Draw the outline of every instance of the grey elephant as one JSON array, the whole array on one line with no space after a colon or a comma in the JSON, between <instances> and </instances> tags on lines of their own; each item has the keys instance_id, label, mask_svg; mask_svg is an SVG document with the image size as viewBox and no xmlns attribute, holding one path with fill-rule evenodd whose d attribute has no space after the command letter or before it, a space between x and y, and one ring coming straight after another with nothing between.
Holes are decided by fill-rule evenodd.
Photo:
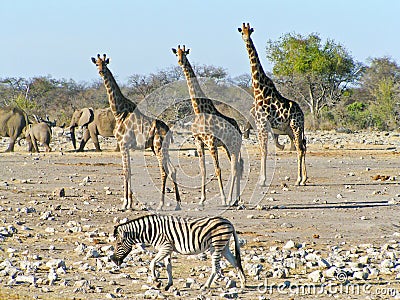
<instances>
[{"instance_id":1,"label":"grey elephant","mask_svg":"<svg viewBox=\"0 0 400 300\"><path fill-rule=\"evenodd\" d=\"M290 134L290 133L288 130L287 132L276 129L273 128L271 134L272 134L275 145L279 150L284 150L285 146L279 143L279 135L288 135L289 138L291 143L290 150L290 151L294 151L295 149L293 138ZM248 139L250 134L250 130L254 128L253 127L252 124L248 121L245 126L243 130L243 137L247 139Z\"/></svg>"},{"instance_id":2,"label":"grey elephant","mask_svg":"<svg viewBox=\"0 0 400 300\"><path fill-rule=\"evenodd\" d=\"M91 138L94 144L96 151L101 151L98 139L98 135L105 137L114 137L114 132L116 124L115 118L110 108L93 110L92 108L83 108L74 112L71 121L70 126L70 130L72 142L75 150L76 148L76 143L75 130L77 126L83 127L83 136L79 148L75 151L81 152L84 148L89 139ZM117 145L116 151L119 151L119 146Z\"/></svg>"},{"instance_id":3,"label":"grey elephant","mask_svg":"<svg viewBox=\"0 0 400 300\"><path fill-rule=\"evenodd\" d=\"M21 109L14 107L6 107L0 108L0 136L6 137L10 137L10 140L8 148L7 147L6 152L13 152L15 143L17 139L23 131L23 130L28 123L28 118L26 113Z\"/></svg>"},{"instance_id":4,"label":"grey elephant","mask_svg":"<svg viewBox=\"0 0 400 300\"><path fill-rule=\"evenodd\" d=\"M29 124L25 132L25 137L28 144L28 151L31 152L39 152L39 150L37 142L40 142L45 148L46 153L51 151L51 149L49 145L51 140L52 133L51 128L51 126L46 122L39 122L41 123Z\"/></svg>"}]
</instances>

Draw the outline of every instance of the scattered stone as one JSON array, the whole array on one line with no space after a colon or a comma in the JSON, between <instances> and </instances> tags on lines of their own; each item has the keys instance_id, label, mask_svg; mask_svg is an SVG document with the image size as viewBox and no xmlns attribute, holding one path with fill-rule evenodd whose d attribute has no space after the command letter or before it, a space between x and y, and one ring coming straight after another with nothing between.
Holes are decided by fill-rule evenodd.
<instances>
[{"instance_id":1,"label":"scattered stone","mask_svg":"<svg viewBox=\"0 0 400 300\"><path fill-rule=\"evenodd\" d=\"M56 188L52 193L53 196L56 197L65 197L66 193L65 195L65 189L63 188Z\"/></svg>"},{"instance_id":2,"label":"scattered stone","mask_svg":"<svg viewBox=\"0 0 400 300\"><path fill-rule=\"evenodd\" d=\"M315 283L323 281L322 280L322 272L319 270L315 270L317 271L314 271L309 274L308 275L308 279Z\"/></svg>"},{"instance_id":3,"label":"scattered stone","mask_svg":"<svg viewBox=\"0 0 400 300\"><path fill-rule=\"evenodd\" d=\"M65 261L61 259L50 259L46 264L47 267L50 268L56 269L61 268L66 269Z\"/></svg>"},{"instance_id":4,"label":"scattered stone","mask_svg":"<svg viewBox=\"0 0 400 300\"><path fill-rule=\"evenodd\" d=\"M290 240L283 246L283 249L297 249L298 247L298 243L297 245L294 241Z\"/></svg>"},{"instance_id":5,"label":"scattered stone","mask_svg":"<svg viewBox=\"0 0 400 300\"><path fill-rule=\"evenodd\" d=\"M15 283L30 283L31 285L35 285L37 280L37 278L35 276L31 275L17 275L15 278Z\"/></svg>"}]
</instances>

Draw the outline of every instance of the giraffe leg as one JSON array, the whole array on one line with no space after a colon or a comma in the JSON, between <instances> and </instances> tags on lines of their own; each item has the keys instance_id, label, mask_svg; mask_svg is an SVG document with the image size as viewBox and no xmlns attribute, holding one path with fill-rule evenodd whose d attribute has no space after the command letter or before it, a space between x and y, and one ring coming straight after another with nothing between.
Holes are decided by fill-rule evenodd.
<instances>
[{"instance_id":1,"label":"giraffe leg","mask_svg":"<svg viewBox=\"0 0 400 300\"><path fill-rule=\"evenodd\" d=\"M202 139L196 138L195 142L196 144L199 160L200 172L202 177L201 190L201 198L199 203L200 205L204 205L204 201L206 200L205 185L206 181L206 177L205 158L204 145L203 141L200 140Z\"/></svg>"},{"instance_id":2,"label":"giraffe leg","mask_svg":"<svg viewBox=\"0 0 400 300\"><path fill-rule=\"evenodd\" d=\"M266 130L262 129L258 131L258 137L260 150L261 156L261 165L260 172L259 185L263 187L267 186L266 185L266 170L267 156L268 136L268 132Z\"/></svg>"},{"instance_id":3,"label":"giraffe leg","mask_svg":"<svg viewBox=\"0 0 400 300\"><path fill-rule=\"evenodd\" d=\"M302 182L301 180L300 185L306 185L307 178L307 174L305 161L306 151L306 141L303 137L302 144L303 144L302 151L302 155L301 159L302 165L301 164L302 176Z\"/></svg>"},{"instance_id":4,"label":"giraffe leg","mask_svg":"<svg viewBox=\"0 0 400 300\"><path fill-rule=\"evenodd\" d=\"M238 205L239 202L241 198L240 195L241 195L241 191L240 182L242 178L244 165L243 159L241 158L241 154L239 151L237 162L237 167L236 186L236 199L234 203L231 204L234 206Z\"/></svg>"},{"instance_id":5,"label":"giraffe leg","mask_svg":"<svg viewBox=\"0 0 400 300\"><path fill-rule=\"evenodd\" d=\"M168 158L169 164L168 171L170 175L170 179L171 179L174 185L175 194L176 202L177 202L176 204L175 211L181 210L181 202L178 185L177 182L176 174L176 170L175 168L169 160Z\"/></svg>"},{"instance_id":6,"label":"giraffe leg","mask_svg":"<svg viewBox=\"0 0 400 300\"><path fill-rule=\"evenodd\" d=\"M215 170L215 174L218 180L221 197L221 199L222 205L226 205L226 197L224 192L222 178L221 173L221 169L219 165L218 152L217 145L216 147L215 143L214 141L210 147L209 145L210 152L213 159L214 166Z\"/></svg>"},{"instance_id":7,"label":"giraffe leg","mask_svg":"<svg viewBox=\"0 0 400 300\"><path fill-rule=\"evenodd\" d=\"M161 185L162 183L161 190L161 198L158 208L157 206L157 210L162 210L163 206L164 206L165 196L166 183L167 175L165 169L164 157L163 156L159 148L158 150L157 148L156 153L159 164L160 171L161 177Z\"/></svg>"},{"instance_id":8,"label":"giraffe leg","mask_svg":"<svg viewBox=\"0 0 400 300\"><path fill-rule=\"evenodd\" d=\"M296 185L304 185L306 184L307 176L305 162L305 152L306 150L305 141L303 137L304 135L301 129L297 129L294 134L294 142L296 147L297 153L297 161L298 159L297 166L298 166L297 171L298 175L296 183Z\"/></svg>"},{"instance_id":9,"label":"giraffe leg","mask_svg":"<svg viewBox=\"0 0 400 300\"><path fill-rule=\"evenodd\" d=\"M231 178L231 183L228 196L228 205L235 205L235 202L237 201L232 201L233 199L233 192L235 184L236 182L237 184L238 172L238 159L236 154L232 154L230 158L231 158L231 174L232 180ZM235 195L238 197L238 194Z\"/></svg>"},{"instance_id":10,"label":"giraffe leg","mask_svg":"<svg viewBox=\"0 0 400 300\"><path fill-rule=\"evenodd\" d=\"M289 136L291 144L290 149L290 151L295 151L296 149L295 144L292 137Z\"/></svg>"},{"instance_id":11,"label":"giraffe leg","mask_svg":"<svg viewBox=\"0 0 400 300\"><path fill-rule=\"evenodd\" d=\"M123 168L124 184L124 202L122 206L122 210L132 209L133 208L132 204L133 198L133 196L131 188L131 175L130 162L130 158L129 149L124 148L126 147L121 147L122 161Z\"/></svg>"}]
</instances>

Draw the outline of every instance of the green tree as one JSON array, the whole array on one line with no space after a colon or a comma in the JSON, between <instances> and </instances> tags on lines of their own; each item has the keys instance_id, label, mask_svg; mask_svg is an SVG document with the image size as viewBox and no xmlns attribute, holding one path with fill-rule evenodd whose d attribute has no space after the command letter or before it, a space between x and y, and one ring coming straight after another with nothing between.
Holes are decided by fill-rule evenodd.
<instances>
[{"instance_id":1,"label":"green tree","mask_svg":"<svg viewBox=\"0 0 400 300\"><path fill-rule=\"evenodd\" d=\"M374 121L373 125L379 129L393 129L399 126L400 102L400 68L394 60L388 57L384 57L378 58L369 59L370 65L365 70L361 79L361 88L366 95L368 101L369 109L372 115Z\"/></svg>"},{"instance_id":2,"label":"green tree","mask_svg":"<svg viewBox=\"0 0 400 300\"><path fill-rule=\"evenodd\" d=\"M321 112L324 108L333 106L340 100L342 95L347 88L349 84L355 83L360 76L361 64L355 61L343 46L329 39L325 42L322 42L318 34L314 33L307 36L289 33L283 36L277 41L268 41L266 49L267 51L267 58L274 64L273 69L273 73L286 87L290 97L297 99L298 98L308 106L310 110L312 118L312 127L318 128Z\"/></svg>"}]
</instances>

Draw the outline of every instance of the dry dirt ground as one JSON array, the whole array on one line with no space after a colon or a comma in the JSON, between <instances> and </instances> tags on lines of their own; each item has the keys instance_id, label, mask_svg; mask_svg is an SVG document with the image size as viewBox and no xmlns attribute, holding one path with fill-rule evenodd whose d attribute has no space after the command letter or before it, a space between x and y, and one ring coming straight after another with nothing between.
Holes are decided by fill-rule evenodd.
<instances>
[{"instance_id":1,"label":"dry dirt ground","mask_svg":"<svg viewBox=\"0 0 400 300\"><path fill-rule=\"evenodd\" d=\"M306 186L294 186L296 178L296 153L287 151L275 151L272 144L268 163L269 188L257 187L259 160L254 138L244 144L245 172L242 182L242 206L226 209L220 205L217 182L213 176L212 161L207 153L208 199L204 210L197 207L200 194L197 158L189 155L194 145L187 143L179 147L176 143L171 146L171 156L178 172L183 211L174 212L175 203L173 191L169 190L166 208L161 213L188 216L199 216L220 214L232 221L240 236L245 242L241 249L245 265L253 258L282 248L290 241L323 257L328 256L334 246L350 251L360 245L370 244L379 247L385 244L400 244L400 134L365 134L367 140L360 141L353 139L353 135L330 133L313 133L309 141L306 161L309 179ZM25 147L16 146L15 153L4 153L7 139L2 140L0 152L0 227L14 226L16 232L0 239L0 263L8 260L21 269L20 261L41 262L33 273L37 280L35 284L10 282L10 277L4 274L0 275L0 299L104 299L114 297L136 299L144 296L148 277L137 273L138 266L148 267L152 252L139 253L120 270L99 266L99 258L88 257L76 249L81 245L98 250L100 258L107 255L114 225L125 218L130 219L148 212L142 211L119 211L123 192L120 154L113 151L115 145L113 139L102 140L103 153L94 152L90 140L84 153L74 153L68 139L62 136L52 143L53 153L28 154ZM236 297L240 299L296 299L313 298L366 299L387 298L379 288L389 287L400 290L398 272L358 282L372 285L372 293L364 294L338 293L334 295L318 294L312 292L300 294L283 292L277 289L266 292L262 285L268 277L268 285L290 284L295 286L302 282L310 282L308 275L311 271L306 267L290 272L286 278L268 276L266 271L272 267L268 260L259 260L264 270L257 276L247 275L247 288L223 297ZM211 267L211 258L201 261L174 254L173 261L174 289L161 295L166 298L219 299L224 290L222 282L217 282L211 290L202 292L194 285L187 288L187 279L194 275L200 283L205 282L198 265ZM151 152L132 152L132 181L136 197L148 207L155 208L159 200L159 175L156 159ZM59 274L57 279L51 286L46 278L50 268L45 264L52 259L62 259L65 263L65 274ZM229 165L225 155L220 153L225 187L229 177ZM165 281L165 269L160 267L161 279ZM65 188L65 197L59 197L60 188ZM172 189L171 181L167 181L168 188Z\"/></svg>"}]
</instances>

